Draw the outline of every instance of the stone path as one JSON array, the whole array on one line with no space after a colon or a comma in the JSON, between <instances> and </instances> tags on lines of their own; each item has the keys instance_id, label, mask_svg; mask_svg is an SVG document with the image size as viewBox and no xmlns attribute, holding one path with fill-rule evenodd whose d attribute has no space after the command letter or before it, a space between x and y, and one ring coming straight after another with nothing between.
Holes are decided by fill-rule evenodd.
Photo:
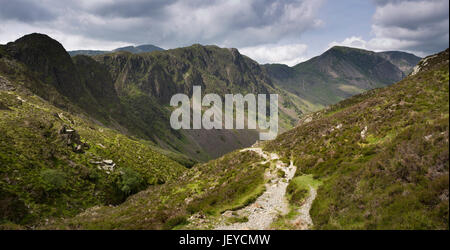
<instances>
[{"instance_id":1,"label":"stone path","mask_svg":"<svg viewBox=\"0 0 450 250\"><path fill-rule=\"evenodd\" d=\"M240 151L253 151L262 156L265 160L260 163L264 164L269 161L276 160L276 168L266 173L266 177L269 181L266 185L266 190L262 195L258 197L256 201L248 206L234 212L237 217L247 216L248 222L227 224L226 219L232 215L231 211L227 211L222 215L222 219L218 226L216 226L215 230L260 230L267 229L271 224L278 214L285 214L289 212L288 202L285 197L286 189L290 180L293 178L296 171L296 168L291 161L289 166L279 160L279 156L277 154L264 152L261 148L247 148ZM279 170L283 171L286 175L284 177L280 177L277 172Z\"/></svg>"}]
</instances>

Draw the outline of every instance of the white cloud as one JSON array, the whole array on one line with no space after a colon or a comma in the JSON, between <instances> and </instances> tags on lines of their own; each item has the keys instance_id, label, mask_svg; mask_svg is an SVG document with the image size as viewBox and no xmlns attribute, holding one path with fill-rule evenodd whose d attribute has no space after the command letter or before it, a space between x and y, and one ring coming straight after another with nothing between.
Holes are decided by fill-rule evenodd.
<instances>
[{"instance_id":1,"label":"white cloud","mask_svg":"<svg viewBox=\"0 0 450 250\"><path fill-rule=\"evenodd\" d=\"M306 55L307 45L303 44L290 44L288 45L264 45L249 47L241 48L240 51L242 54L246 55L260 63L280 63L292 66L304 61L307 60Z\"/></svg>"},{"instance_id":2,"label":"white cloud","mask_svg":"<svg viewBox=\"0 0 450 250\"><path fill-rule=\"evenodd\" d=\"M400 50L407 51L422 56L441 51L449 46L449 0L433 0L429 1L415 0L395 0L391 1L383 0L374 1L377 5L373 20L371 31L374 37L365 41L362 37L354 36L347 38L340 42L336 41L329 44L331 46L337 45L348 46L377 51L394 50Z\"/></svg>"}]
</instances>

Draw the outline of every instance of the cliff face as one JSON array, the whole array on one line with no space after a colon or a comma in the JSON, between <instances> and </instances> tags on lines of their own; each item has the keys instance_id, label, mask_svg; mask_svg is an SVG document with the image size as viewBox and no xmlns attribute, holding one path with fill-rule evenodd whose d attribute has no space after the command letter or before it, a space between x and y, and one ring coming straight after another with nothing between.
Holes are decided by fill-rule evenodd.
<instances>
[{"instance_id":1,"label":"cliff face","mask_svg":"<svg viewBox=\"0 0 450 250\"><path fill-rule=\"evenodd\" d=\"M171 146L196 158L206 159L220 156L235 149L251 145L259 138L256 130L236 130L232 131L222 130L173 131L169 126L169 101L174 94L183 93L191 97L193 86L202 86L202 94L215 93L221 96L240 93L244 95L249 93L258 94L269 94L278 91L274 88L270 79L266 73L256 62L242 55L235 49L224 49L214 46L194 45L190 47L158 52L135 54L123 52L95 56L94 59L100 64L105 66L109 71L117 91L123 103L132 109L133 113L138 114L139 118L154 128L153 132L161 135L157 137ZM162 139L170 133L190 143ZM150 110L162 110L157 116ZM158 128L154 127L155 122L159 124ZM287 126L293 126L294 117L291 124Z\"/></svg>"},{"instance_id":2,"label":"cliff face","mask_svg":"<svg viewBox=\"0 0 450 250\"><path fill-rule=\"evenodd\" d=\"M95 56L96 60L107 67L111 73L117 89L121 95L125 95L136 88L148 95L156 98L163 103L168 103L173 94L180 93L191 94L193 85L201 85L206 93L268 93L268 89L273 87L270 79L257 63L242 55L235 49L222 49L215 46L208 46L194 45L190 47L175 49L162 52L146 53L137 55L128 53L117 53L99 56Z\"/></svg>"}]
</instances>

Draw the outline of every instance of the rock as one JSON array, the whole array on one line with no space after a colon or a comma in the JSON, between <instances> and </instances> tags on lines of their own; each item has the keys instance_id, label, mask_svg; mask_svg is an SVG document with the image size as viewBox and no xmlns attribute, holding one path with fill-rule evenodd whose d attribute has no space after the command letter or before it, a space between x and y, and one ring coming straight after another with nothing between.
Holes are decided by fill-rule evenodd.
<instances>
[{"instance_id":1,"label":"rock","mask_svg":"<svg viewBox=\"0 0 450 250\"><path fill-rule=\"evenodd\" d=\"M367 134L368 127L366 125L363 130L361 132L361 138L364 139L365 139L365 138Z\"/></svg>"},{"instance_id":2,"label":"rock","mask_svg":"<svg viewBox=\"0 0 450 250\"><path fill-rule=\"evenodd\" d=\"M112 165L114 163L113 160L103 160L103 163L110 165Z\"/></svg>"},{"instance_id":3,"label":"rock","mask_svg":"<svg viewBox=\"0 0 450 250\"><path fill-rule=\"evenodd\" d=\"M252 206L258 209L263 209L263 207L259 204L255 202Z\"/></svg>"},{"instance_id":4,"label":"rock","mask_svg":"<svg viewBox=\"0 0 450 250\"><path fill-rule=\"evenodd\" d=\"M75 148L75 152L82 152L83 150L82 145L77 145Z\"/></svg>"},{"instance_id":5,"label":"rock","mask_svg":"<svg viewBox=\"0 0 450 250\"><path fill-rule=\"evenodd\" d=\"M222 215L227 218L229 218L233 216L233 215L232 211L228 211L230 210L226 211L225 211Z\"/></svg>"},{"instance_id":6,"label":"rock","mask_svg":"<svg viewBox=\"0 0 450 250\"><path fill-rule=\"evenodd\" d=\"M15 87L11 84L10 84L9 80L8 80L5 78L1 76L0 77L0 90L5 91L14 91L15 89Z\"/></svg>"},{"instance_id":7,"label":"rock","mask_svg":"<svg viewBox=\"0 0 450 250\"><path fill-rule=\"evenodd\" d=\"M193 198L192 197L188 197L184 200L185 204L188 204L192 202L193 200Z\"/></svg>"}]
</instances>

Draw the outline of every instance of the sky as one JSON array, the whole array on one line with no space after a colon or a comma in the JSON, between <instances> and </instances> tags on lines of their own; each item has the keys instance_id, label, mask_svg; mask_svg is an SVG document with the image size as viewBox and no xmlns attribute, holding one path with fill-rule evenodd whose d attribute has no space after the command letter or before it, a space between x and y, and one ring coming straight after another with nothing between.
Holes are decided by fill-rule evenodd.
<instances>
[{"instance_id":1,"label":"sky","mask_svg":"<svg viewBox=\"0 0 450 250\"><path fill-rule=\"evenodd\" d=\"M76 1L60 0L0 0L0 44L5 44L27 34L35 32L44 33L57 40L68 50L87 49L110 50L121 46L151 44L167 49L187 46L197 43L206 45L213 44L223 47L233 47L260 63L282 63L292 66L324 52L333 46L338 45L354 47L376 51L399 50L413 53L419 56L426 56L446 49L449 45L449 0L270 0L80 0Z\"/></svg>"}]
</instances>

